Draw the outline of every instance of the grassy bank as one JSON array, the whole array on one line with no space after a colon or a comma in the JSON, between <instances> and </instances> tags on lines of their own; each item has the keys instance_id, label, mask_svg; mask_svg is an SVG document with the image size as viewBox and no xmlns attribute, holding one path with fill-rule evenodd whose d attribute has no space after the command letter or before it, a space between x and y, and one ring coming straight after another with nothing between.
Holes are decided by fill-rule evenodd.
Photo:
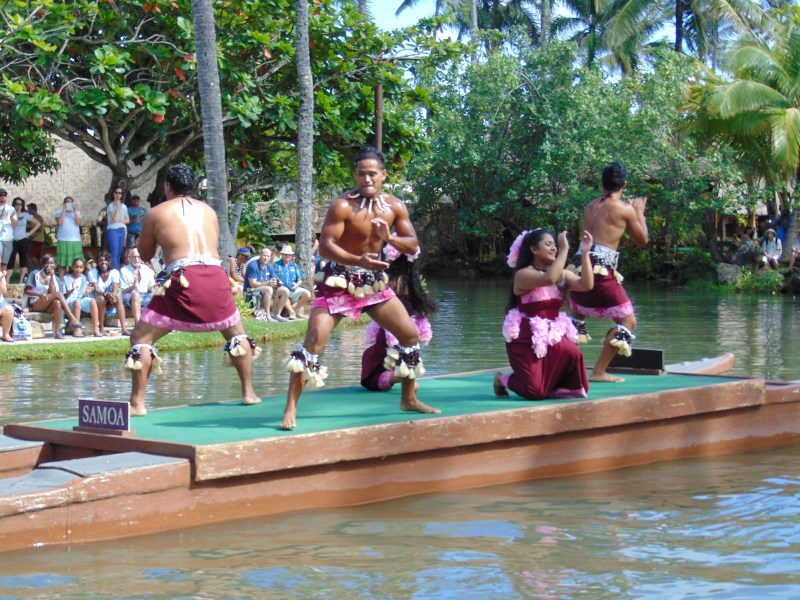
<instances>
[{"instance_id":1,"label":"grassy bank","mask_svg":"<svg viewBox=\"0 0 800 600\"><path fill-rule=\"evenodd\" d=\"M68 336L66 340L58 341L41 340L34 343L10 343L0 345L0 362L13 361L26 361L57 358L81 360L94 356L122 356L129 346L129 337L102 338L77 341ZM246 332L260 344L278 341L293 340L301 341L306 333L308 321L302 320L279 323L263 322L247 316L243 321ZM161 351L196 349L221 346L223 340L219 332L199 333L172 332L160 340L156 347ZM351 326L355 323L349 319L343 319L340 326ZM369 319L362 317L361 324L367 323Z\"/></svg>"}]
</instances>

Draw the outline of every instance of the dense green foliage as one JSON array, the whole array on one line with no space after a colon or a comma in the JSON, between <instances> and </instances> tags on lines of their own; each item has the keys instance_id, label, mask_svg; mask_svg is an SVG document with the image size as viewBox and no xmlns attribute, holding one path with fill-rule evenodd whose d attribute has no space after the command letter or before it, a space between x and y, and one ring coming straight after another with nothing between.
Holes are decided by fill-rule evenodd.
<instances>
[{"instance_id":1,"label":"dense green foliage","mask_svg":"<svg viewBox=\"0 0 800 600\"><path fill-rule=\"evenodd\" d=\"M605 164L616 159L626 164L629 174L628 196L647 196L651 244L637 255L642 268L634 268L638 277L660 275L652 266L664 262L662 254L677 245L705 245L708 217L712 210L734 211L744 203L736 182L742 177L730 152L725 147L713 146L684 125L686 115L680 111L687 80L697 75L697 62L667 50L659 55L652 72L616 81L598 68L578 66L576 46L553 42L545 50L529 49L519 58L497 53L480 63L457 62L430 78L439 102L435 114L427 121L430 148L416 159L408 171L416 194L415 217L436 233L438 251L451 259L471 263L487 256L504 254L511 240L523 229L540 226L569 231L573 241L578 239L583 207L600 192L599 174Z\"/></svg>"}]
</instances>

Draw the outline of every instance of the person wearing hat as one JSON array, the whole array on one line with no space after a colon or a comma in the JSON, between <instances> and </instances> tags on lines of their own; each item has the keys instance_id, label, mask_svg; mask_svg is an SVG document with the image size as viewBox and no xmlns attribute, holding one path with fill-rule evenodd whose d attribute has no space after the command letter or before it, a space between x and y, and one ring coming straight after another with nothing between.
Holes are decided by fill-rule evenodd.
<instances>
[{"instance_id":1,"label":"person wearing hat","mask_svg":"<svg viewBox=\"0 0 800 600\"><path fill-rule=\"evenodd\" d=\"M228 273L234 295L240 295L244 292L245 281L244 277L246 268L245 266L251 257L251 251L249 247L245 246L238 249L236 257L229 257Z\"/></svg>"},{"instance_id":2,"label":"person wearing hat","mask_svg":"<svg viewBox=\"0 0 800 600\"><path fill-rule=\"evenodd\" d=\"M764 256L762 258L762 262L767 268L778 269L782 253L782 245L780 239L776 237L776 231L771 228L766 230L764 239L762 243L762 248L764 252Z\"/></svg>"},{"instance_id":3,"label":"person wearing hat","mask_svg":"<svg viewBox=\"0 0 800 600\"><path fill-rule=\"evenodd\" d=\"M304 280L304 273L300 268L293 260L294 252L292 248L289 244L285 244L280 250L281 260L275 264L276 271L281 282L289 291L289 299L294 307L290 311L289 318L308 318L300 314L301 310L311 301L311 295L310 291L301 285Z\"/></svg>"}]
</instances>

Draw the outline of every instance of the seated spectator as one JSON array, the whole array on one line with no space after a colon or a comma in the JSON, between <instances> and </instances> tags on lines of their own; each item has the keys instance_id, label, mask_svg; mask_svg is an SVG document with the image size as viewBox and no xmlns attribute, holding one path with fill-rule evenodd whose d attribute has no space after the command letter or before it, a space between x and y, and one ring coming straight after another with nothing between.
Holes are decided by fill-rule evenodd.
<instances>
[{"instance_id":1,"label":"seated spectator","mask_svg":"<svg viewBox=\"0 0 800 600\"><path fill-rule=\"evenodd\" d=\"M74 337L82 337L82 326L77 318L72 313L61 290L61 284L55 272L56 262L52 255L46 254L41 259L42 268L30 274L24 290L23 303L31 312L45 312L53 315L53 339L63 339L61 332L61 325L62 315L66 316L68 323L67 329L72 329Z\"/></svg>"},{"instance_id":2,"label":"seated spectator","mask_svg":"<svg viewBox=\"0 0 800 600\"><path fill-rule=\"evenodd\" d=\"M800 234L795 239L792 245L792 252L789 264L789 268L793 268L798 257L800 257Z\"/></svg>"},{"instance_id":3,"label":"seated spectator","mask_svg":"<svg viewBox=\"0 0 800 600\"><path fill-rule=\"evenodd\" d=\"M236 295L240 295L244 292L245 282L245 277L246 265L251 257L251 253L249 247L242 247L238 249L236 257L229 257L228 272L231 283L232 292Z\"/></svg>"},{"instance_id":4,"label":"seated spectator","mask_svg":"<svg viewBox=\"0 0 800 600\"><path fill-rule=\"evenodd\" d=\"M14 310L11 304L4 299L7 292L7 273L4 271L0 271L0 327L2 331L2 335L0 338L4 342L15 342L11 334L11 329L13 324Z\"/></svg>"},{"instance_id":5,"label":"seated spectator","mask_svg":"<svg viewBox=\"0 0 800 600\"><path fill-rule=\"evenodd\" d=\"M765 238L762 243L761 247L764 252L764 256L762 258L762 262L767 268L778 269L782 253L782 245L780 239L776 238L776 233L774 229L770 228L765 231Z\"/></svg>"},{"instance_id":6,"label":"seated spectator","mask_svg":"<svg viewBox=\"0 0 800 600\"><path fill-rule=\"evenodd\" d=\"M134 247L128 250L129 263L120 269L120 285L124 305L132 310L134 323L138 322L143 308L148 306L153 297L153 289L156 285L154 272L149 266L141 261L138 249Z\"/></svg>"},{"instance_id":7,"label":"seated spectator","mask_svg":"<svg viewBox=\"0 0 800 600\"><path fill-rule=\"evenodd\" d=\"M118 270L111 268L111 256L109 252L103 251L98 254L96 269L89 273L88 277L89 283L95 283L95 298L98 305L100 320L100 332L104 335L104 325L105 317L111 315L116 311L122 335L128 336L130 334L126 327L126 317L124 305L120 292L120 275Z\"/></svg>"},{"instance_id":8,"label":"seated spectator","mask_svg":"<svg viewBox=\"0 0 800 600\"><path fill-rule=\"evenodd\" d=\"M251 302L259 293L261 297L261 305L266 314L266 319L270 322L284 321L288 320L280 315L281 308L286 304L288 297L288 290L280 284L275 268L271 261L271 249L264 247L261 252L259 260L249 261L246 269L244 289L246 298ZM274 318L271 313L273 304L276 308L276 315Z\"/></svg>"},{"instance_id":9,"label":"seated spectator","mask_svg":"<svg viewBox=\"0 0 800 600\"><path fill-rule=\"evenodd\" d=\"M82 259L76 258L73 262L71 271L65 275L63 281L64 295L74 315L79 319L82 312L90 314L95 337L101 337L105 334L100 329L98 305L94 297L95 284L89 282L84 274L85 264Z\"/></svg>"},{"instance_id":10,"label":"seated spectator","mask_svg":"<svg viewBox=\"0 0 800 600\"><path fill-rule=\"evenodd\" d=\"M15 263L15 258L19 259L19 284L24 283L28 268L28 259L30 242L35 233L42 225L39 221L34 218L30 213L25 210L25 204L23 198L17 197L12 201L12 206L15 210L17 224L14 228L13 232L12 251L8 263L8 269L13 270Z\"/></svg>"},{"instance_id":11,"label":"seated spectator","mask_svg":"<svg viewBox=\"0 0 800 600\"><path fill-rule=\"evenodd\" d=\"M743 266L750 267L757 270L761 263L761 259L764 253L762 249L758 245L755 240L755 231L753 227L747 227L744 232L741 238L741 242L739 246L731 255L731 263Z\"/></svg>"},{"instance_id":12,"label":"seated spectator","mask_svg":"<svg viewBox=\"0 0 800 600\"><path fill-rule=\"evenodd\" d=\"M292 260L294 252L291 246L287 244L281 250L281 261L275 264L278 276L281 282L289 291L289 299L294 304L290 312L290 318L294 317L299 318L308 318L308 315L301 315L301 310L311 301L311 295L310 291L301 285L305 277L299 266Z\"/></svg>"},{"instance_id":13,"label":"seated spectator","mask_svg":"<svg viewBox=\"0 0 800 600\"><path fill-rule=\"evenodd\" d=\"M128 207L129 221L127 228L126 247L131 248L135 247L141 232L142 221L147 212L147 208L141 206L141 199L139 195L133 195L130 199Z\"/></svg>"}]
</instances>

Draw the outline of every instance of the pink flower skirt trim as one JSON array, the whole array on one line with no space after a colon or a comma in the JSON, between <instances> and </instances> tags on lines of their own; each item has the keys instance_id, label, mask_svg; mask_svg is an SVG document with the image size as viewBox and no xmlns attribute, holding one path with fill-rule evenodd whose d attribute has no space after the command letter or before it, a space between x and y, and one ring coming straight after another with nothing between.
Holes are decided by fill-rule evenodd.
<instances>
[{"instance_id":1,"label":"pink flower skirt trim","mask_svg":"<svg viewBox=\"0 0 800 600\"><path fill-rule=\"evenodd\" d=\"M536 316L528 319L532 334L532 341L531 345L537 357L542 359L546 356L548 348L557 344L565 337L573 342L577 341L577 331L570 317L562 311L554 321ZM512 309L507 314L504 320L502 332L507 343L519 337L521 323L523 318L528 318L519 309Z\"/></svg>"},{"instance_id":2,"label":"pink flower skirt trim","mask_svg":"<svg viewBox=\"0 0 800 600\"><path fill-rule=\"evenodd\" d=\"M429 320L425 316L412 315L411 319L417 329L419 336L419 342L421 346L427 346L433 336L432 329ZM382 328L377 322L373 321L368 324L365 334L365 342L367 346L371 346L376 342L378 334ZM386 330L385 335L387 347L394 347L399 343L396 337Z\"/></svg>"},{"instance_id":3,"label":"pink flower skirt trim","mask_svg":"<svg viewBox=\"0 0 800 600\"><path fill-rule=\"evenodd\" d=\"M604 308L597 308L585 307L572 300L571 305L573 312L586 316L595 318L615 320L624 318L634 314L635 310L631 302L629 301L617 306Z\"/></svg>"},{"instance_id":4,"label":"pink flower skirt trim","mask_svg":"<svg viewBox=\"0 0 800 600\"><path fill-rule=\"evenodd\" d=\"M363 298L357 298L348 293L346 290L332 294L320 293L313 301L312 308L325 308L332 315L340 315L347 316L356 320L359 318L364 308L387 301L396 296L394 292L390 287L382 291Z\"/></svg>"},{"instance_id":5,"label":"pink flower skirt trim","mask_svg":"<svg viewBox=\"0 0 800 600\"><path fill-rule=\"evenodd\" d=\"M219 331L233 326L240 322L241 318L238 310L229 317L223 320L209 323L199 323L182 321L161 315L146 307L142 312L141 317L142 321L152 326L160 329L172 331L199 332Z\"/></svg>"}]
</instances>

